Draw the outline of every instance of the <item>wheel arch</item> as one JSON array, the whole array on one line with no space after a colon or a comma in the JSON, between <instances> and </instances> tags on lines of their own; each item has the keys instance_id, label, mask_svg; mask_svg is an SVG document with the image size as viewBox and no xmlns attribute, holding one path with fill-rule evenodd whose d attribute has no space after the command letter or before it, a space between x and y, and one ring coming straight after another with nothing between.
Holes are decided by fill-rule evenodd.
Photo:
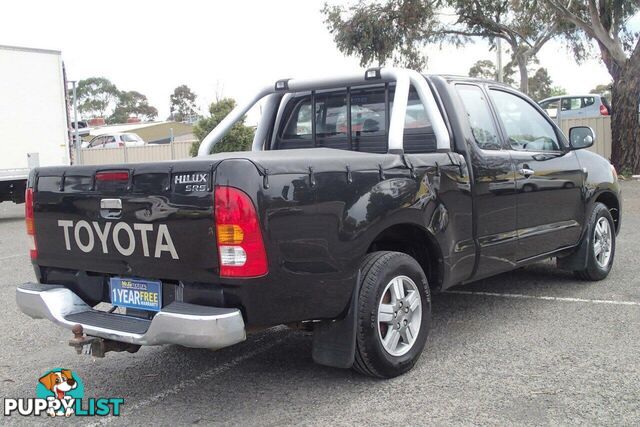
<instances>
[{"instance_id":1,"label":"wheel arch","mask_svg":"<svg viewBox=\"0 0 640 427\"><path fill-rule=\"evenodd\" d=\"M404 222L406 223L397 223L386 227L375 236L368 246L367 253L383 250L401 252L413 257L421 266L427 278L430 288L434 290L440 289L443 283L444 271L442 251L435 237L425 228L417 224Z\"/></svg>"},{"instance_id":2,"label":"wheel arch","mask_svg":"<svg viewBox=\"0 0 640 427\"><path fill-rule=\"evenodd\" d=\"M608 209L614 221L616 235L619 231L621 223L620 208L620 203L617 195L610 191L606 190L599 193L594 199L594 203L603 203Z\"/></svg>"}]
</instances>

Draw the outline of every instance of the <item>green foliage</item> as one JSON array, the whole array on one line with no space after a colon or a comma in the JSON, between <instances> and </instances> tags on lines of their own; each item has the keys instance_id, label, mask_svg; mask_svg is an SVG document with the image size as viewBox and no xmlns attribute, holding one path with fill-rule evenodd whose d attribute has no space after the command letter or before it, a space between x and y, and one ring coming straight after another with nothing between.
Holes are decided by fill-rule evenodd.
<instances>
[{"instance_id":1,"label":"green foliage","mask_svg":"<svg viewBox=\"0 0 640 427\"><path fill-rule=\"evenodd\" d=\"M189 87L185 85L182 85L175 88L173 93L170 97L170 119L178 122L182 122L191 116L197 115L197 107L195 102L197 95L193 93Z\"/></svg>"},{"instance_id":2,"label":"green foliage","mask_svg":"<svg viewBox=\"0 0 640 427\"><path fill-rule=\"evenodd\" d=\"M567 90L565 88L558 86L553 86L551 89L550 94L547 96L549 97L566 95L568 94Z\"/></svg>"},{"instance_id":3,"label":"green foliage","mask_svg":"<svg viewBox=\"0 0 640 427\"><path fill-rule=\"evenodd\" d=\"M236 104L234 100L230 98L224 98L211 104L209 108L209 116L198 121L194 127L194 134L198 140L191 146L191 155L196 156L201 142L232 110ZM246 117L238 121L219 143L214 146L213 153L221 152L244 151L250 150L254 135L254 129L244 124Z\"/></svg>"},{"instance_id":4,"label":"green foliage","mask_svg":"<svg viewBox=\"0 0 640 427\"><path fill-rule=\"evenodd\" d=\"M477 60L469 70L468 75L471 77L494 80L498 81L497 68L493 61L489 60ZM516 71L513 68L513 63L509 63L503 67L503 83L513 86L515 82L514 76Z\"/></svg>"},{"instance_id":5,"label":"green foliage","mask_svg":"<svg viewBox=\"0 0 640 427\"><path fill-rule=\"evenodd\" d=\"M419 69L426 67L426 60L419 49L429 40L425 33L436 24L434 2L418 0L390 0L392 1L368 3L362 1L351 7L325 5L322 12L325 16L325 22L339 50L345 54L359 56L362 67L371 64L382 65L391 60L394 64Z\"/></svg>"},{"instance_id":6,"label":"green foliage","mask_svg":"<svg viewBox=\"0 0 640 427\"><path fill-rule=\"evenodd\" d=\"M529 96L537 101L547 98L552 95L552 80L547 71L546 68L539 68L534 74L533 76L529 77Z\"/></svg>"},{"instance_id":7,"label":"green foliage","mask_svg":"<svg viewBox=\"0 0 640 427\"><path fill-rule=\"evenodd\" d=\"M103 77L91 77L91 78L80 80L77 85L76 93L77 97L78 112L84 117L105 117L109 111L113 108L117 101L119 92L115 84Z\"/></svg>"},{"instance_id":8,"label":"green foliage","mask_svg":"<svg viewBox=\"0 0 640 427\"><path fill-rule=\"evenodd\" d=\"M556 35L572 33L572 27L561 19L551 20L555 13L547 6L537 1L517 0L389 0L369 2L360 0L356 5L349 7L325 5L323 10L326 24L339 50L345 54L358 56L363 66L375 63L382 65L391 60L396 64L419 69L424 67L426 60L421 50L425 44L449 42L459 46L473 38L485 38L494 48L498 37L506 42L511 51L513 65L517 65L521 75L526 76L528 63L533 60L543 45ZM528 81L521 78L521 89L526 92ZM454 14L458 19L452 23L448 17Z\"/></svg>"},{"instance_id":9,"label":"green foliage","mask_svg":"<svg viewBox=\"0 0 640 427\"><path fill-rule=\"evenodd\" d=\"M146 96L136 91L125 91L119 93L118 99L118 103L113 113L107 120L108 124L126 123L128 118L132 116L138 117L144 120L152 120L156 118L158 113L157 109L149 104Z\"/></svg>"},{"instance_id":10,"label":"green foliage","mask_svg":"<svg viewBox=\"0 0 640 427\"><path fill-rule=\"evenodd\" d=\"M640 0L579 0L568 2L560 0L543 0L544 4L556 12L556 19L566 20L575 26L578 36L569 42L578 52L587 50L587 46L596 45L600 52L600 56L613 80L611 87L611 123L612 139L611 162L619 170L630 170L640 174L640 121L638 115L638 99L640 99L640 39L640 32L629 25L629 20L640 12ZM576 53L576 59L581 60L580 55Z\"/></svg>"}]
</instances>

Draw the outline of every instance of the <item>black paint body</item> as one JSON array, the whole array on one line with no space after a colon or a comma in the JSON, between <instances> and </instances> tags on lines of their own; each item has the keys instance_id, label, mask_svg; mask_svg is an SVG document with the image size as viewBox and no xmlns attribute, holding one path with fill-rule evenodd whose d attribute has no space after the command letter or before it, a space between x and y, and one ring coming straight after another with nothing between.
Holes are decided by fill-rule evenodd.
<instances>
[{"instance_id":1,"label":"black paint body","mask_svg":"<svg viewBox=\"0 0 640 427\"><path fill-rule=\"evenodd\" d=\"M615 204L617 229L620 223L619 186L608 162L595 154L567 149L545 160L533 153L505 150L486 152L476 147L464 109L453 87L455 78L427 77L443 111L452 140L452 150L420 154L376 154L321 148L221 154L181 161L93 167L89 166L39 168L32 172L29 185L35 189L35 227L39 254L34 264L38 278L45 283L59 283L69 287L91 304L109 300L108 276L156 278L164 282L164 305L172 301L179 292L185 302L241 308L248 326L266 326L305 320L338 318L346 311L355 285L359 262L368 251L412 240L433 288L438 290L505 271L544 257L570 254L585 230L585 216L595 201L603 197ZM219 277L213 209L213 186L228 185L244 190L254 201L259 216L269 264L269 274L256 279L223 279ZM108 254L103 253L98 242L90 253L66 249L60 219L73 221L166 224L180 259L175 260L165 251L159 258L141 256L139 249L132 256L121 256L109 240ZM129 170L132 177L125 185L98 186L93 179L97 170ZM206 191L187 192L173 177L187 173L207 173ZM526 189L516 171L524 164L544 173L534 189ZM121 198L123 209L119 218L106 219L100 209L101 198ZM487 83L470 80L485 90Z\"/></svg>"}]
</instances>

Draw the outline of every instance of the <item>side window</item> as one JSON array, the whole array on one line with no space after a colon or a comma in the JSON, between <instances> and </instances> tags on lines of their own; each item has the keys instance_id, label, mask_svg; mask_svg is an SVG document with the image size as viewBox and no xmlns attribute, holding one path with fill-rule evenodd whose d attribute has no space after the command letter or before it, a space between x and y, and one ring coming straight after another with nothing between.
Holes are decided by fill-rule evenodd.
<instances>
[{"instance_id":1,"label":"side window","mask_svg":"<svg viewBox=\"0 0 640 427\"><path fill-rule=\"evenodd\" d=\"M92 148L101 146L103 144L104 140L104 138L102 137L97 137L90 143L90 147Z\"/></svg>"},{"instance_id":2,"label":"side window","mask_svg":"<svg viewBox=\"0 0 640 427\"><path fill-rule=\"evenodd\" d=\"M475 140L478 146L483 149L490 150L497 150L501 149L497 131L487 100L483 91L478 86L462 84L457 84L456 88L466 110Z\"/></svg>"},{"instance_id":3,"label":"side window","mask_svg":"<svg viewBox=\"0 0 640 427\"><path fill-rule=\"evenodd\" d=\"M593 97L583 97L582 100L582 106L583 108L586 107L593 105L595 102L595 98Z\"/></svg>"},{"instance_id":4,"label":"side window","mask_svg":"<svg viewBox=\"0 0 640 427\"><path fill-rule=\"evenodd\" d=\"M500 118L503 124L508 137L511 148L517 150L542 151L557 151L561 149L553 126L535 108L522 98L503 91L492 89L490 92Z\"/></svg>"},{"instance_id":5,"label":"side window","mask_svg":"<svg viewBox=\"0 0 640 427\"><path fill-rule=\"evenodd\" d=\"M551 100L540 104L541 108L552 118L557 118L558 111L560 103L560 100L556 99L557 100Z\"/></svg>"},{"instance_id":6,"label":"side window","mask_svg":"<svg viewBox=\"0 0 640 427\"><path fill-rule=\"evenodd\" d=\"M561 111L577 110L581 108L582 108L581 102L581 98L563 98L561 104Z\"/></svg>"}]
</instances>

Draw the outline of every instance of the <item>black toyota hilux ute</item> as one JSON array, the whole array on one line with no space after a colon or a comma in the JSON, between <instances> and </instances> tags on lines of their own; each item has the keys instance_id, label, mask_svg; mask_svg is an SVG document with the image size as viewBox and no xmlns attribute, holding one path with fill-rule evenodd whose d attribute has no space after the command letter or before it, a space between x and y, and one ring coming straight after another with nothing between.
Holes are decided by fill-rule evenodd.
<instances>
[{"instance_id":1,"label":"black toyota hilux ute","mask_svg":"<svg viewBox=\"0 0 640 427\"><path fill-rule=\"evenodd\" d=\"M532 100L509 87L494 82L448 76L424 75L406 69L368 69L360 75L281 80L257 92L253 100L237 107L201 143L199 156L188 160L134 164L36 168L30 175L26 197L26 220L37 281L17 287L17 303L23 312L34 318L45 318L75 333L69 344L99 356L110 350L135 352L141 345L176 344L189 347L219 349L245 340L247 332L279 325L296 325L313 331L313 359L324 365L347 368L378 377L393 377L410 370L424 349L430 325L432 293L554 257L560 267L585 280L604 280L613 266L616 236L621 226L621 198L615 170L607 160L587 150L596 140L590 127L573 127L567 137ZM260 99L263 109L251 151L209 155L216 143Z\"/></svg>"}]
</instances>

